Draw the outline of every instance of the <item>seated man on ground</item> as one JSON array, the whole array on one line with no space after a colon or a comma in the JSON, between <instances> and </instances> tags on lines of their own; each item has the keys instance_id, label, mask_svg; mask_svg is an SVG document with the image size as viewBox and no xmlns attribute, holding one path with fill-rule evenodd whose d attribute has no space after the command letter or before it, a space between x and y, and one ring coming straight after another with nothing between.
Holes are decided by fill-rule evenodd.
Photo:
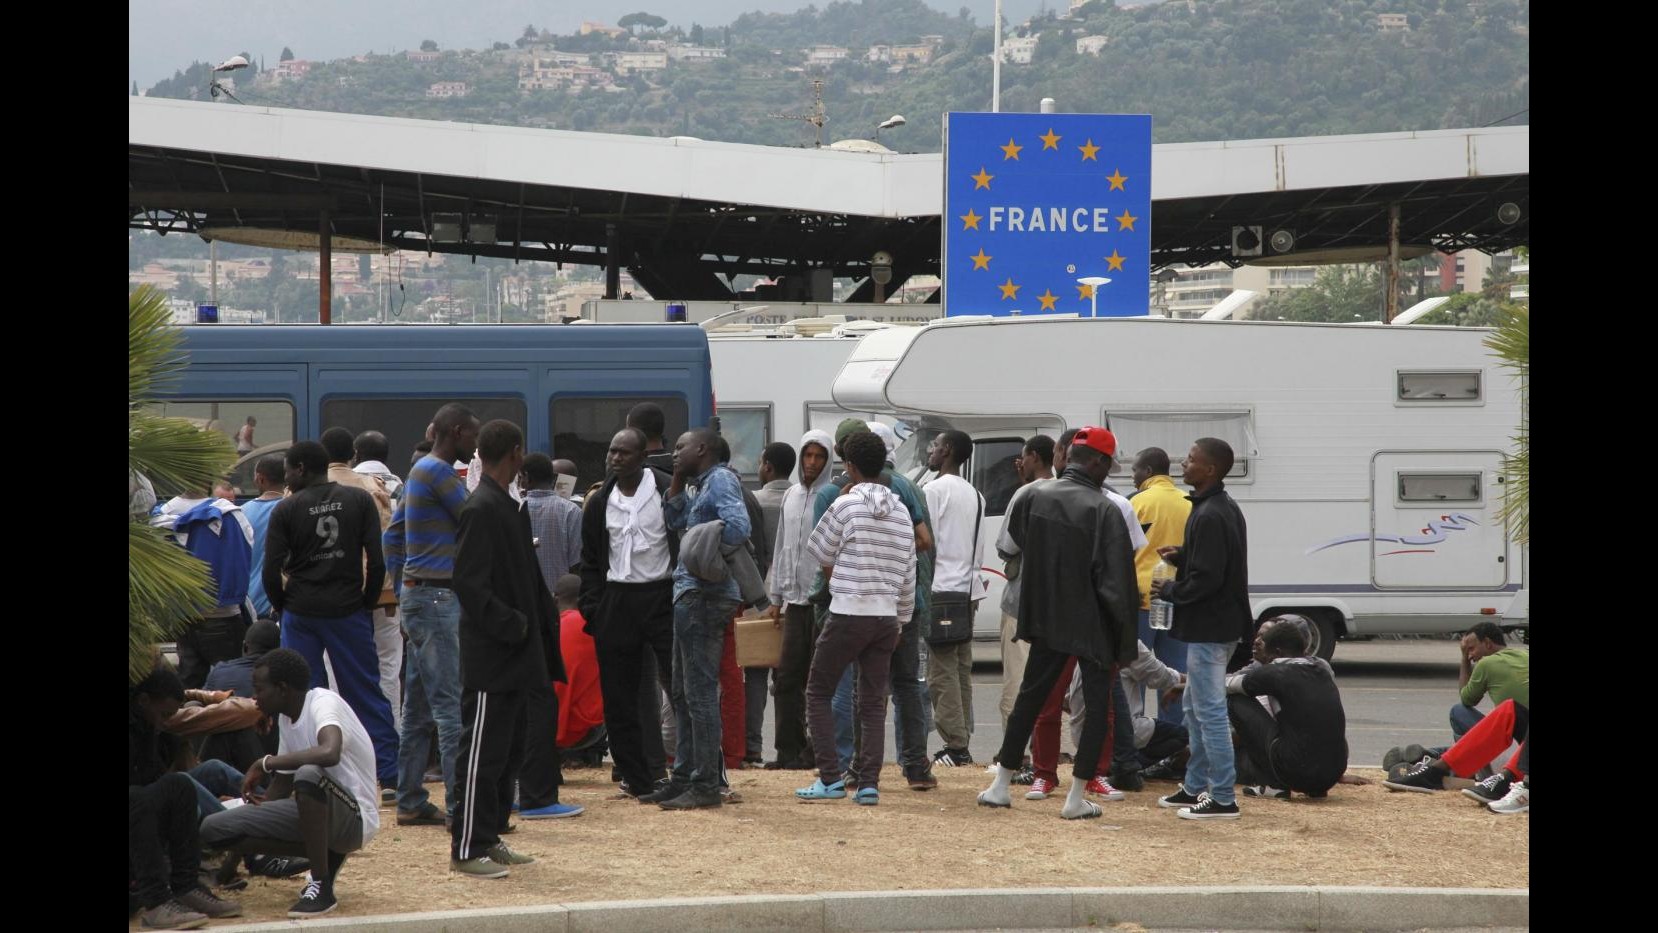
<instances>
[{"instance_id":1,"label":"seated man on ground","mask_svg":"<svg viewBox=\"0 0 1658 933\"><path fill-rule=\"evenodd\" d=\"M553 686L558 701L559 719L556 743L567 760L584 761L593 766L599 765L605 746L605 733L602 696L594 640L586 629L587 624L578 607L581 580L578 574L566 573L555 582L554 593L558 605L561 650L565 666L566 682L555 682Z\"/></svg>"},{"instance_id":2,"label":"seated man on ground","mask_svg":"<svg viewBox=\"0 0 1658 933\"><path fill-rule=\"evenodd\" d=\"M302 918L324 914L337 906L333 885L348 853L364 847L379 828L378 797L374 748L363 725L341 697L323 686L307 690L312 674L303 657L291 649L277 649L260 658L253 667L255 697L261 711L275 719L280 733L280 751L252 764L242 786L248 805L212 815L201 823L202 845L237 852L265 852L307 856L313 868L312 878L288 916ZM253 791L268 773L271 785L261 801Z\"/></svg>"},{"instance_id":3,"label":"seated man on ground","mask_svg":"<svg viewBox=\"0 0 1658 933\"><path fill-rule=\"evenodd\" d=\"M162 731L161 724L174 714L184 700L184 689L176 672L160 662L146 678L129 689L129 869L131 897L143 911L141 923L145 929L187 929L201 926L210 918L237 916L242 909L238 903L216 897L198 878L201 843L198 836L199 811L198 786L189 776L174 770L181 742Z\"/></svg>"},{"instance_id":4,"label":"seated man on ground","mask_svg":"<svg viewBox=\"0 0 1658 933\"><path fill-rule=\"evenodd\" d=\"M1286 615L1266 620L1258 630L1253 646L1255 663L1227 678L1229 718L1236 733L1237 775L1246 795L1289 799L1292 789L1313 797L1323 797L1339 781L1347 765L1344 708L1329 665L1320 658L1305 656L1308 642L1300 616Z\"/></svg>"},{"instance_id":5,"label":"seated man on ground","mask_svg":"<svg viewBox=\"0 0 1658 933\"><path fill-rule=\"evenodd\" d=\"M1525 779L1529 756L1529 708L1512 699L1502 702L1440 756L1425 754L1419 761L1395 766L1382 786L1394 791L1431 792L1445 789L1445 778L1452 776L1471 778L1482 767L1502 753L1517 735L1522 741L1521 748L1501 771L1462 791L1472 799L1487 804L1503 801L1517 783Z\"/></svg>"}]
</instances>

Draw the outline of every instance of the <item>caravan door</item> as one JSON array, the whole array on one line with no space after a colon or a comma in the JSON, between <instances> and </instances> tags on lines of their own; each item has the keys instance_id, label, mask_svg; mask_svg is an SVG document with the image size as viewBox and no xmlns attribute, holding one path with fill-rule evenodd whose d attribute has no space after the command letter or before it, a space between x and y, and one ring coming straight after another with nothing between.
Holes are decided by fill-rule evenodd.
<instances>
[{"instance_id":1,"label":"caravan door","mask_svg":"<svg viewBox=\"0 0 1658 933\"><path fill-rule=\"evenodd\" d=\"M1500 451L1381 451L1372 458L1372 582L1378 589L1502 589L1509 581L1510 552L1507 528L1498 518L1502 492Z\"/></svg>"}]
</instances>

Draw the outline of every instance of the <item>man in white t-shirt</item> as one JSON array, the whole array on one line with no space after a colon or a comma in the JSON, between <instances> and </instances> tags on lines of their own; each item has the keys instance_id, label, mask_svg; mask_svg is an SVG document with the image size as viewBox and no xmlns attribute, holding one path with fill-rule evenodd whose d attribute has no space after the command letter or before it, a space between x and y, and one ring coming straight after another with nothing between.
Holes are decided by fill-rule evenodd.
<instances>
[{"instance_id":1,"label":"man in white t-shirt","mask_svg":"<svg viewBox=\"0 0 1658 933\"><path fill-rule=\"evenodd\" d=\"M242 790L246 805L210 815L200 826L201 845L209 849L308 856L313 877L287 915L294 918L316 917L337 907L333 884L348 854L365 846L379 828L375 749L362 724L340 695L321 687L307 690L312 675L304 658L292 649L277 649L262 656L252 669L255 699L260 711L276 720L280 738L279 753L260 757L248 767ZM268 773L272 781L262 799L254 793Z\"/></svg>"},{"instance_id":2,"label":"man in white t-shirt","mask_svg":"<svg viewBox=\"0 0 1658 933\"><path fill-rule=\"evenodd\" d=\"M946 746L933 757L945 766L973 763L968 748L973 720L972 699L972 630L975 600L983 596L978 580L983 546L978 533L984 510L983 497L959 473L972 454L973 442L965 432L950 430L939 433L928 448L928 464L939 475L923 487L934 536L936 560L931 590L928 677L936 727Z\"/></svg>"}]
</instances>

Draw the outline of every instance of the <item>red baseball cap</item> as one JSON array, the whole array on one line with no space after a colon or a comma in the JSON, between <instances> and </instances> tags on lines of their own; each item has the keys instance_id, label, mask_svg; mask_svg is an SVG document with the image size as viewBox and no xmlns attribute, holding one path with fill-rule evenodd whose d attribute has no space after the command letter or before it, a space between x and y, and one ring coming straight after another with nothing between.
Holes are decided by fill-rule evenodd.
<instances>
[{"instance_id":1,"label":"red baseball cap","mask_svg":"<svg viewBox=\"0 0 1658 933\"><path fill-rule=\"evenodd\" d=\"M1109 457L1114 457L1117 446L1117 440L1110 430L1097 426L1088 426L1079 430L1073 438L1072 444L1086 446L1091 448Z\"/></svg>"}]
</instances>

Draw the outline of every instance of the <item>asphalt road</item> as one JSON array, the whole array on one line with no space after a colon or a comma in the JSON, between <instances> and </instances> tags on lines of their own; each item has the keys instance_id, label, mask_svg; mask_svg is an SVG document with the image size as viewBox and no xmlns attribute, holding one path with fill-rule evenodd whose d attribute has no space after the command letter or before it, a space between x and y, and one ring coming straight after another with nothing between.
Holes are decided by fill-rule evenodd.
<instances>
[{"instance_id":1,"label":"asphalt road","mask_svg":"<svg viewBox=\"0 0 1658 933\"><path fill-rule=\"evenodd\" d=\"M1332 662L1346 713L1350 767L1379 767L1382 755L1392 746L1414 743L1435 745L1451 743L1447 711L1457 700L1457 676L1456 641L1448 640L1383 640L1339 643ZM976 762L989 763L1001 741L999 706L1001 679L999 657L995 643L976 644L973 699L975 726L969 748ZM768 703L765 729L766 757L774 759L772 709ZM887 762L895 761L889 714ZM929 753L943 747L935 731L928 741Z\"/></svg>"}]
</instances>

